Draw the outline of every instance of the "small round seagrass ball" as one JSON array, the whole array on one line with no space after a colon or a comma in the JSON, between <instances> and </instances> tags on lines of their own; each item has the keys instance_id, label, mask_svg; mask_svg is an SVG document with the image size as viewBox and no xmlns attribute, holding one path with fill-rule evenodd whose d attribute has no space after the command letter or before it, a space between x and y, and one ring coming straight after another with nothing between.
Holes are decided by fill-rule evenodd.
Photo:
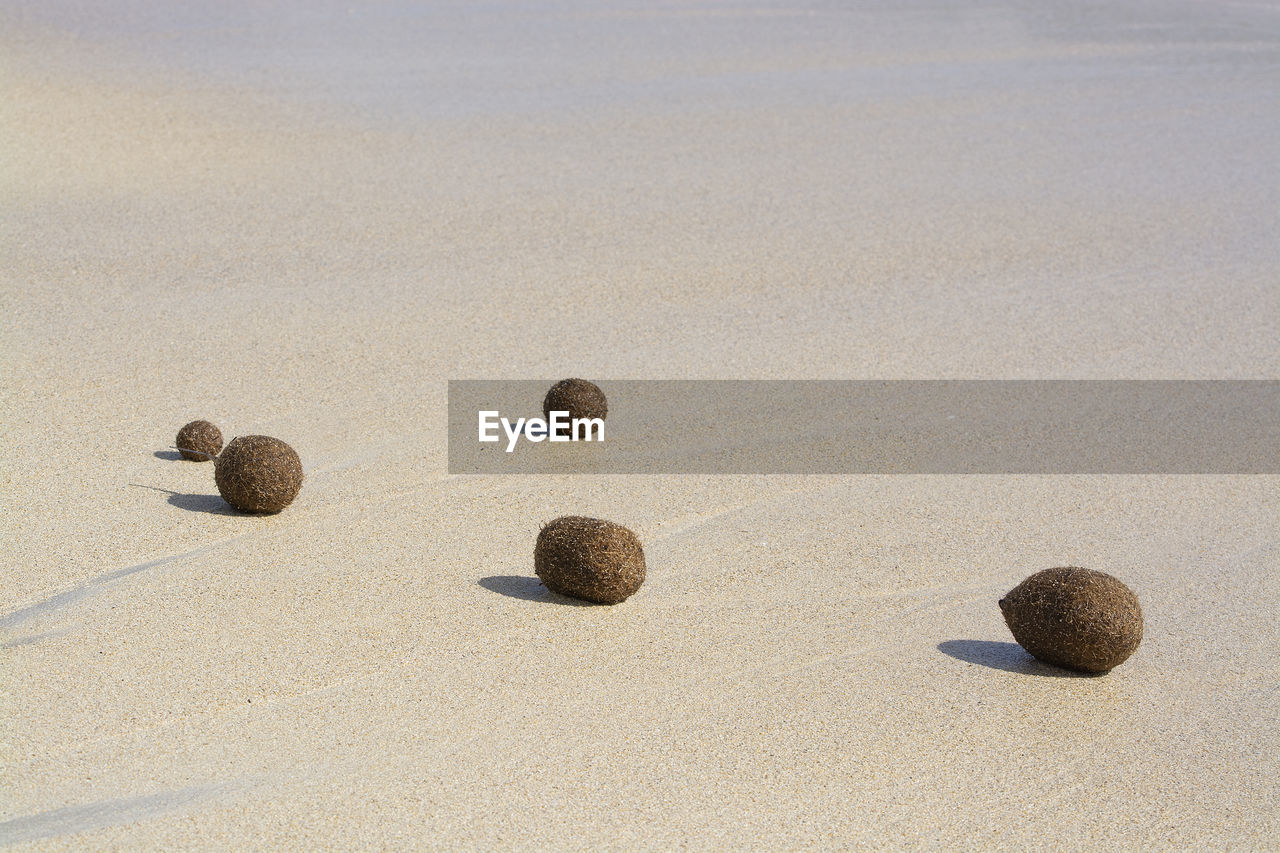
<instances>
[{"instance_id":1,"label":"small round seagrass ball","mask_svg":"<svg viewBox=\"0 0 1280 853\"><path fill-rule=\"evenodd\" d=\"M645 579L645 561L642 547L634 533L625 527L605 520L578 516L565 516L557 519L544 526L538 535L535 547L535 573L544 584L554 592L596 603L617 604L637 591Z\"/></svg>"},{"instance_id":2,"label":"small round seagrass ball","mask_svg":"<svg viewBox=\"0 0 1280 853\"><path fill-rule=\"evenodd\" d=\"M303 480L303 470L298 454L286 443L270 436L251 435L234 438L215 460L215 478L220 494L232 507L247 513L276 513L288 506L298 494Z\"/></svg>"},{"instance_id":3,"label":"small round seagrass ball","mask_svg":"<svg viewBox=\"0 0 1280 853\"><path fill-rule=\"evenodd\" d=\"M217 456L223 445L223 437L218 427L207 420L195 420L184 425L177 434L175 443L182 458L194 461L208 461Z\"/></svg>"},{"instance_id":4,"label":"small round seagrass ball","mask_svg":"<svg viewBox=\"0 0 1280 853\"><path fill-rule=\"evenodd\" d=\"M998 602L1013 637L1026 651L1043 662L1073 670L1094 673L1106 672L1128 659L1138 646L1143 635L1143 616L1136 596L1124 583L1109 574L1078 567L1061 567L1043 570L1028 577Z\"/></svg>"},{"instance_id":5,"label":"small round seagrass ball","mask_svg":"<svg viewBox=\"0 0 1280 853\"><path fill-rule=\"evenodd\" d=\"M560 380L550 388L544 397L543 406L544 416L549 419L551 411L567 411L570 420L583 418L604 420L607 415L607 400L600 388L590 381L577 378Z\"/></svg>"}]
</instances>

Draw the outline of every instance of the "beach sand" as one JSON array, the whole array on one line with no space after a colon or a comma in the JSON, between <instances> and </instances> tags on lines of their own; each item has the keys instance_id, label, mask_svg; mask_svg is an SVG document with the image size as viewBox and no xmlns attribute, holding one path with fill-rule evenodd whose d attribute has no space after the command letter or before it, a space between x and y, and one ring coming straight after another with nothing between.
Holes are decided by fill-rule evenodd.
<instances>
[{"instance_id":1,"label":"beach sand","mask_svg":"<svg viewBox=\"0 0 1280 853\"><path fill-rule=\"evenodd\" d=\"M1280 849L1280 490L1265 476L451 477L445 460L446 380L473 378L965 378L1272 378L1280 376L1280 174L1275 153L1280 12L1268 4L944 5L585 4L450 6L230 5L215 12L0 1L4 338L0 468L5 572L0 577L0 841L50 848L669 848ZM1144 606L1146 638L1132 659L1105 677L1076 677L1033 661L1012 642L995 602L1029 573L1078 564L1120 576ZM565 513L605 517L635 529L646 549L648 580L618 607L576 606L537 585L531 552L540 525ZM176 461L172 437L193 418L289 441L307 470L300 498L277 517L238 516L218 498L210 465Z\"/></svg>"}]
</instances>

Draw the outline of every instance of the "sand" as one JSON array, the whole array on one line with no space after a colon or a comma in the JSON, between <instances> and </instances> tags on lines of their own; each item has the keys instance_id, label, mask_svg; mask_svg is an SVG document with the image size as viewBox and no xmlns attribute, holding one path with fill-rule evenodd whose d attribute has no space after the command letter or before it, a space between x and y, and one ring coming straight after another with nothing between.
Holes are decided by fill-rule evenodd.
<instances>
[{"instance_id":1,"label":"sand","mask_svg":"<svg viewBox=\"0 0 1280 853\"><path fill-rule=\"evenodd\" d=\"M1275 476L457 477L444 462L448 378L1274 378L1280 375L1276 7L1249 3L999 4L958 12L943 4L584 4L463 6L231 4L206 12L0 1L3 354L0 619L0 840L45 849L674 848L1274 849L1280 846L1280 591ZM1034 662L1012 643L995 602L1027 574L1055 565L1082 565L1118 576L1140 596L1147 632L1135 656L1107 677L1077 678ZM610 518L638 532L649 564L645 587L616 608L573 606L537 585L531 555L539 526L565 513ZM175 462L174 431L198 417L233 435L274 434L298 449L307 477L299 499L278 517L240 517L219 499L209 466Z\"/></svg>"}]
</instances>

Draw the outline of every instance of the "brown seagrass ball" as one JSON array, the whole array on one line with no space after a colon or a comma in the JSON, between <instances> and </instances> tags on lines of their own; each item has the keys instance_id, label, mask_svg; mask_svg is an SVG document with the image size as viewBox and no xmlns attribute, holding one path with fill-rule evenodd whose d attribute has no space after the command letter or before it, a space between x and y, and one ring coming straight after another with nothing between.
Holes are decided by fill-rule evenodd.
<instances>
[{"instance_id":1,"label":"brown seagrass ball","mask_svg":"<svg viewBox=\"0 0 1280 853\"><path fill-rule=\"evenodd\" d=\"M604 520L578 516L565 516L557 519L544 526L538 535L535 547L535 573L544 584L554 592L596 603L617 604L637 591L645 579L645 562L642 546L633 532L623 526Z\"/></svg>"},{"instance_id":2,"label":"brown seagrass ball","mask_svg":"<svg viewBox=\"0 0 1280 853\"><path fill-rule=\"evenodd\" d=\"M298 455L287 443L269 436L252 435L234 438L215 460L215 480L221 496L234 508L247 513L276 513L288 506L298 494L303 480L303 469Z\"/></svg>"},{"instance_id":3,"label":"brown seagrass ball","mask_svg":"<svg viewBox=\"0 0 1280 853\"><path fill-rule=\"evenodd\" d=\"M223 445L223 437L218 427L207 420L195 420L184 425L177 434L175 443L182 458L194 461L208 461L217 456Z\"/></svg>"},{"instance_id":4,"label":"brown seagrass ball","mask_svg":"<svg viewBox=\"0 0 1280 853\"><path fill-rule=\"evenodd\" d=\"M1064 668L1091 673L1105 672L1124 662L1138 647L1143 635L1143 616L1136 596L1125 584L1111 575L1079 567L1062 567L1043 570L1028 577L998 602L1013 637L1025 650L1041 661Z\"/></svg>"},{"instance_id":5,"label":"brown seagrass ball","mask_svg":"<svg viewBox=\"0 0 1280 853\"><path fill-rule=\"evenodd\" d=\"M583 418L604 420L607 415L607 400L600 388L593 383L583 379L571 378L559 381L548 390L543 400L543 414L549 420L551 411L567 411L570 420Z\"/></svg>"}]
</instances>

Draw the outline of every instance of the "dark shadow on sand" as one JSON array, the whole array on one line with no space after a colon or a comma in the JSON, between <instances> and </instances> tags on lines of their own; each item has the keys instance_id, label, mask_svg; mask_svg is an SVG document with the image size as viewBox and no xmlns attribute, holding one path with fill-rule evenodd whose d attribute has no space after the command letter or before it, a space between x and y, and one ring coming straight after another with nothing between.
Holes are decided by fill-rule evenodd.
<instances>
[{"instance_id":1,"label":"dark shadow on sand","mask_svg":"<svg viewBox=\"0 0 1280 853\"><path fill-rule=\"evenodd\" d=\"M977 640L952 640L939 643L937 649L948 656L970 663L1019 674L1046 677L1069 678L1093 678L1104 673L1083 673L1064 669L1040 662L1015 643Z\"/></svg>"},{"instance_id":2,"label":"dark shadow on sand","mask_svg":"<svg viewBox=\"0 0 1280 853\"><path fill-rule=\"evenodd\" d=\"M162 450L160 451L156 451L153 455L157 458L169 461L177 461L182 459L181 454L175 450Z\"/></svg>"},{"instance_id":3,"label":"dark shadow on sand","mask_svg":"<svg viewBox=\"0 0 1280 853\"><path fill-rule=\"evenodd\" d=\"M237 515L241 514L230 506L224 499L217 495L208 495L173 493L167 500L171 505L188 511L224 515Z\"/></svg>"},{"instance_id":4,"label":"dark shadow on sand","mask_svg":"<svg viewBox=\"0 0 1280 853\"><path fill-rule=\"evenodd\" d=\"M547 589L536 576L491 576L480 579L477 583L483 588L506 596L523 600L583 607L603 606L557 594Z\"/></svg>"},{"instance_id":5,"label":"dark shadow on sand","mask_svg":"<svg viewBox=\"0 0 1280 853\"><path fill-rule=\"evenodd\" d=\"M174 506L188 511L224 515L237 515L242 514L235 510L218 495L187 494L157 487L134 483L129 483L130 486L162 492L168 495L168 503Z\"/></svg>"}]
</instances>

